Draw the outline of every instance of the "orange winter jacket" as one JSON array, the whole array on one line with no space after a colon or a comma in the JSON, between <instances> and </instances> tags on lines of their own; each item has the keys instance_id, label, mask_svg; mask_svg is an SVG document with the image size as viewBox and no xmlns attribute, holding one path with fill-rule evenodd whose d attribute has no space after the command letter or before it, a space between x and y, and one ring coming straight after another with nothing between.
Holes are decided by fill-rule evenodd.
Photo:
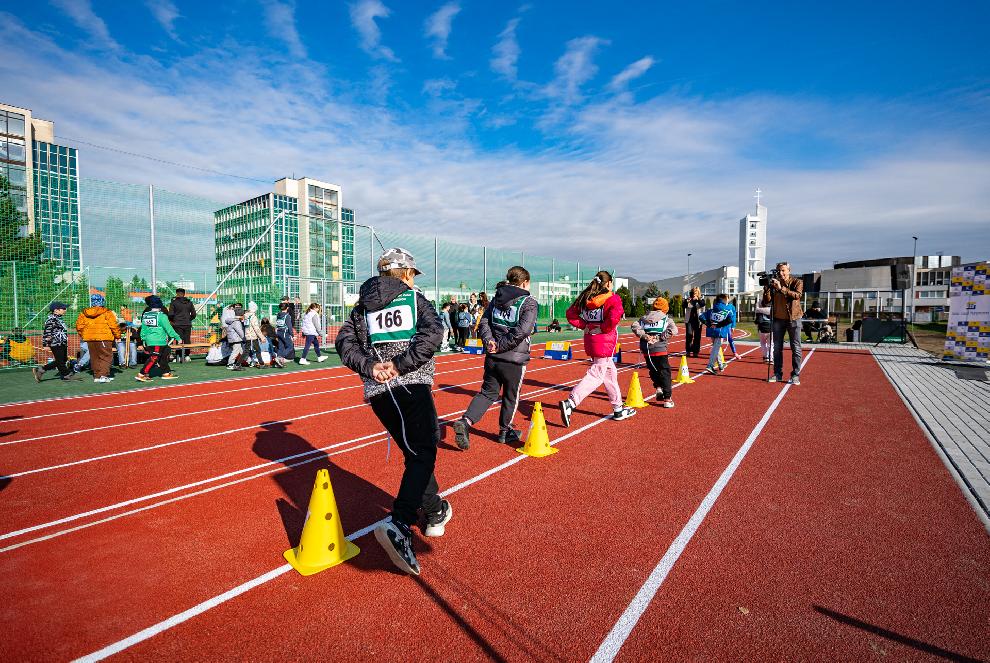
<instances>
[{"instance_id":1,"label":"orange winter jacket","mask_svg":"<svg viewBox=\"0 0 990 663\"><path fill-rule=\"evenodd\" d=\"M79 315L76 322L76 328L82 340L87 342L94 341L116 340L121 338L117 319L113 312L101 305L84 309Z\"/></svg>"}]
</instances>

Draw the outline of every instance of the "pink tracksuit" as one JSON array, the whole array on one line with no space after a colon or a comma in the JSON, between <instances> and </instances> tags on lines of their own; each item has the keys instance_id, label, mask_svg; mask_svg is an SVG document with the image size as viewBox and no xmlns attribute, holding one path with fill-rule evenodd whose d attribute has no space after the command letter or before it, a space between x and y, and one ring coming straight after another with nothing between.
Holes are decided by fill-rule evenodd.
<instances>
[{"instance_id":1,"label":"pink tracksuit","mask_svg":"<svg viewBox=\"0 0 990 663\"><path fill-rule=\"evenodd\" d=\"M571 402L577 406L603 383L614 410L621 408L623 403L613 357L616 349L618 336L618 325L623 315L623 307L621 298L613 293L606 293L588 301L586 308L581 309L576 304L567 309L566 316L571 325L585 330L584 339L585 352L592 358L592 364L585 376L574 388L569 397Z\"/></svg>"}]
</instances>

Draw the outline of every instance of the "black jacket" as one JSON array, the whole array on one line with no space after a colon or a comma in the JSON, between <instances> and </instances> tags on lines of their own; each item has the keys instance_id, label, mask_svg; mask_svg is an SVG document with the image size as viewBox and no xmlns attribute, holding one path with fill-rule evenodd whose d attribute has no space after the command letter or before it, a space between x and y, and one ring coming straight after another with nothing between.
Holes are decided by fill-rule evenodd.
<instances>
[{"instance_id":1,"label":"black jacket","mask_svg":"<svg viewBox=\"0 0 990 663\"><path fill-rule=\"evenodd\" d=\"M530 359L531 336L535 329L538 312L537 302L528 291L513 285L506 284L497 288L494 298L481 317L478 328L479 335L486 347L491 339L497 342L497 351L491 355L493 359L516 364L527 364ZM520 307L518 317L514 326L501 319L497 312L510 312L512 306L519 304L519 299L524 299Z\"/></svg>"},{"instance_id":2,"label":"black jacket","mask_svg":"<svg viewBox=\"0 0 990 663\"><path fill-rule=\"evenodd\" d=\"M337 334L335 346L343 364L364 378L366 396L370 397L384 392L387 388L373 380L373 366L379 362L392 361L399 375L398 384L432 384L434 369L433 356L440 346L444 335L444 329L438 315L428 300L418 290L416 296L417 320L415 333L409 341L401 341L371 345L365 314L383 309L402 293L409 289L405 283L393 277L380 276L371 278L362 285L359 292L359 301Z\"/></svg>"},{"instance_id":3,"label":"black jacket","mask_svg":"<svg viewBox=\"0 0 990 663\"><path fill-rule=\"evenodd\" d=\"M193 320L196 316L195 305L186 297L182 296L180 297L174 297L171 301L168 308L168 317L173 325L190 326Z\"/></svg>"}]
</instances>

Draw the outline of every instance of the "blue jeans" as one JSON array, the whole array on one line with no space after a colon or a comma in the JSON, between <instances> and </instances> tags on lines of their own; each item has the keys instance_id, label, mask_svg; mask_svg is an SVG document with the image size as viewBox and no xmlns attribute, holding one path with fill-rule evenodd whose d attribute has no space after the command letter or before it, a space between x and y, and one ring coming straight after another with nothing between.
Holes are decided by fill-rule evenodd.
<instances>
[{"instance_id":1,"label":"blue jeans","mask_svg":"<svg viewBox=\"0 0 990 663\"><path fill-rule=\"evenodd\" d=\"M125 361L125 354L124 341L121 340L116 342L118 365L123 366L127 365L132 367L137 365L137 354L136 343L132 341L129 345L130 347L130 351L129 355L130 357L129 363Z\"/></svg>"},{"instance_id":2,"label":"blue jeans","mask_svg":"<svg viewBox=\"0 0 990 663\"><path fill-rule=\"evenodd\" d=\"M792 363L791 376L799 376L802 357L802 349L800 333L801 329L801 320L793 320L773 319L772 324L773 358L775 376L782 380L783 366L783 341L785 330L789 337Z\"/></svg>"},{"instance_id":3,"label":"blue jeans","mask_svg":"<svg viewBox=\"0 0 990 663\"><path fill-rule=\"evenodd\" d=\"M88 345L84 340L80 344L81 356L74 366L74 371L78 373L90 365L90 354Z\"/></svg>"},{"instance_id":4,"label":"blue jeans","mask_svg":"<svg viewBox=\"0 0 990 663\"><path fill-rule=\"evenodd\" d=\"M719 365L719 353L723 340L720 336L711 338L712 343L710 355L708 363L708 368L714 368Z\"/></svg>"},{"instance_id":5,"label":"blue jeans","mask_svg":"<svg viewBox=\"0 0 990 663\"><path fill-rule=\"evenodd\" d=\"M316 358L320 357L319 337L314 335L306 335L302 355L303 358L307 358L310 346L312 345L315 349Z\"/></svg>"}]
</instances>

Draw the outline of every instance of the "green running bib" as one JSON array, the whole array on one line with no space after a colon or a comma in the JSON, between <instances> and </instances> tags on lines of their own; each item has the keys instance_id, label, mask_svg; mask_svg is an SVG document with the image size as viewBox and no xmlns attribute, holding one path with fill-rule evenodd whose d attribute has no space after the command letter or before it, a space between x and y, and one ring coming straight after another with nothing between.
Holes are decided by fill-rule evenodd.
<instances>
[{"instance_id":1,"label":"green running bib","mask_svg":"<svg viewBox=\"0 0 990 663\"><path fill-rule=\"evenodd\" d=\"M386 307L378 311L366 313L366 319L370 340L372 344L384 343L410 340L415 335L417 320L417 294L415 290L407 290L398 296Z\"/></svg>"}]
</instances>

